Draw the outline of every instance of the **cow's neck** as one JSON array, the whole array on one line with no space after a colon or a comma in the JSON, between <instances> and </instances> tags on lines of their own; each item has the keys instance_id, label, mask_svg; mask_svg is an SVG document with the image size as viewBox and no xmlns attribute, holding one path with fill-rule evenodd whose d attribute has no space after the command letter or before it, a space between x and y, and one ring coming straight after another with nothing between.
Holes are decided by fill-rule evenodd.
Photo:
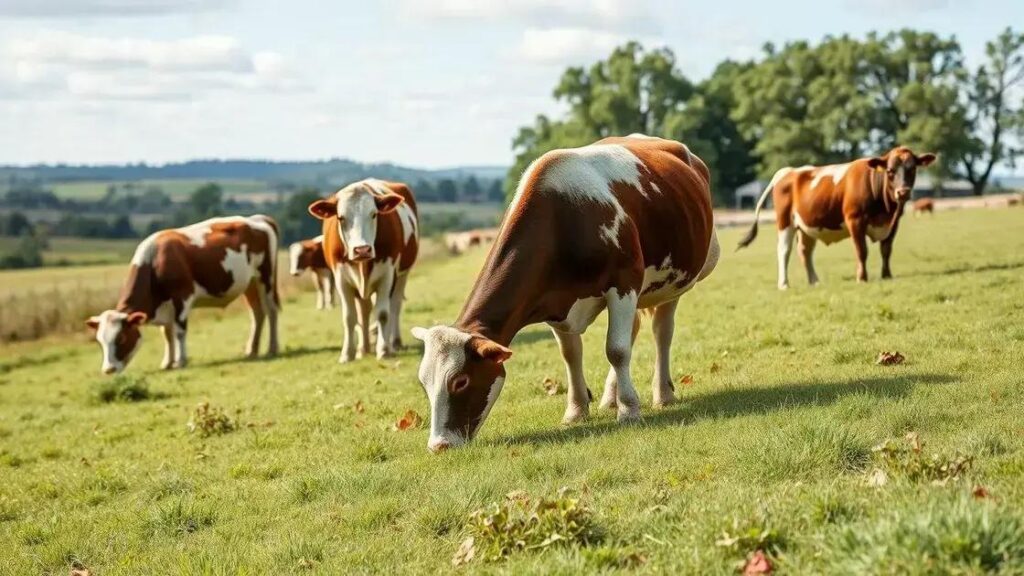
<instances>
[{"instance_id":1,"label":"cow's neck","mask_svg":"<svg viewBox=\"0 0 1024 576\"><path fill-rule=\"evenodd\" d=\"M523 327L538 321L536 315L547 287L543 274L547 264L542 260L551 252L542 245L546 235L530 233L521 228L507 235L503 229L493 247L456 323L456 328L474 334L479 334L506 346Z\"/></svg>"},{"instance_id":2,"label":"cow's neck","mask_svg":"<svg viewBox=\"0 0 1024 576\"><path fill-rule=\"evenodd\" d=\"M128 313L135 312L145 312L149 318L153 318L156 312L157 304L153 283L153 268L149 265L137 266L133 264L123 287L117 310Z\"/></svg>"}]
</instances>

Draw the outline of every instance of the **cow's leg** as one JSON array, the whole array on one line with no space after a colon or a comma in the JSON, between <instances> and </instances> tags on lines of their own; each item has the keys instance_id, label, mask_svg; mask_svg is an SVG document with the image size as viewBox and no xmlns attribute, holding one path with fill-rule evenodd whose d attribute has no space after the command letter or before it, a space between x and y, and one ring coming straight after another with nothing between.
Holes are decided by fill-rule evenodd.
<instances>
[{"instance_id":1,"label":"cow's leg","mask_svg":"<svg viewBox=\"0 0 1024 576\"><path fill-rule=\"evenodd\" d=\"M179 368L184 368L188 363L186 344L187 332L187 319L182 320L176 320L174 326L174 334L176 342L175 350L176 356L172 367Z\"/></svg>"},{"instance_id":2,"label":"cow's leg","mask_svg":"<svg viewBox=\"0 0 1024 576\"><path fill-rule=\"evenodd\" d=\"M173 320L170 325L161 326L161 330L164 338L165 348L165 354L160 367L165 370L173 368L175 359L175 330Z\"/></svg>"},{"instance_id":3,"label":"cow's leg","mask_svg":"<svg viewBox=\"0 0 1024 576\"><path fill-rule=\"evenodd\" d=\"M890 261L894 239L898 228L898 220L894 225L888 237L880 242L880 252L882 261L881 276L882 279L891 279L892 275L890 265Z\"/></svg>"},{"instance_id":4,"label":"cow's leg","mask_svg":"<svg viewBox=\"0 0 1024 576\"><path fill-rule=\"evenodd\" d=\"M856 278L858 282L868 282L868 277L866 263L868 251L866 233L866 226L862 219L858 218L848 218L847 224L854 246L858 264L857 269Z\"/></svg>"},{"instance_id":5,"label":"cow's leg","mask_svg":"<svg viewBox=\"0 0 1024 576\"><path fill-rule=\"evenodd\" d=\"M324 309L326 297L324 286L320 273L314 270L312 273L312 277L316 290L316 308L320 310Z\"/></svg>"},{"instance_id":6,"label":"cow's leg","mask_svg":"<svg viewBox=\"0 0 1024 576\"><path fill-rule=\"evenodd\" d=\"M391 298L391 309L392 313L391 330L391 343L394 350L398 350L402 349L403 345L401 334L401 325L400 321L402 308L404 304L404 297L406 285L408 278L408 273L396 275L395 283Z\"/></svg>"},{"instance_id":7,"label":"cow's leg","mask_svg":"<svg viewBox=\"0 0 1024 576\"><path fill-rule=\"evenodd\" d=\"M343 329L343 341L341 354L339 358L339 363L345 363L356 359L355 331L357 320L357 295L355 287L341 278L339 273L335 278L341 302L341 310Z\"/></svg>"},{"instance_id":8,"label":"cow's leg","mask_svg":"<svg viewBox=\"0 0 1024 576\"><path fill-rule=\"evenodd\" d=\"M634 328L637 322L637 292L632 290L621 295L617 289L613 289L606 296L608 312L608 330L606 344L606 355L615 377L616 399L619 422L634 421L640 419L639 406L639 399L632 382L630 374L630 366Z\"/></svg>"},{"instance_id":9,"label":"cow's leg","mask_svg":"<svg viewBox=\"0 0 1024 576\"><path fill-rule=\"evenodd\" d=\"M660 305L655 309L652 326L655 341L656 355L654 374L652 385L652 404L656 407L663 407L675 402L674 388L672 382L670 362L670 350L674 332L674 318L678 302L678 298Z\"/></svg>"},{"instance_id":10,"label":"cow's leg","mask_svg":"<svg viewBox=\"0 0 1024 576\"><path fill-rule=\"evenodd\" d=\"M814 267L813 256L817 241L817 239L800 230L798 238L798 243L800 252L800 256L806 270L809 284L813 286L817 284L819 280Z\"/></svg>"},{"instance_id":11,"label":"cow's leg","mask_svg":"<svg viewBox=\"0 0 1024 576\"><path fill-rule=\"evenodd\" d=\"M255 358L258 354L265 314L262 292L262 289L255 280L246 290L244 294L246 302L249 308L250 312L251 323L250 336L246 346L245 353L248 358Z\"/></svg>"},{"instance_id":12,"label":"cow's leg","mask_svg":"<svg viewBox=\"0 0 1024 576\"><path fill-rule=\"evenodd\" d=\"M392 308L390 295L395 284L395 274L392 273L384 276L380 281L376 289L376 297L374 301L373 316L377 322L376 356L379 360L393 354L391 335L392 324L394 320L391 315Z\"/></svg>"},{"instance_id":13,"label":"cow's leg","mask_svg":"<svg viewBox=\"0 0 1024 576\"><path fill-rule=\"evenodd\" d=\"M275 291L273 286L261 285L261 298L262 308L267 318L269 326L269 339L267 351L267 356L277 356L279 349L278 317L279 309L279 303L275 297Z\"/></svg>"},{"instance_id":14,"label":"cow's leg","mask_svg":"<svg viewBox=\"0 0 1024 576\"><path fill-rule=\"evenodd\" d=\"M356 296L356 304L358 308L358 328L359 344L357 354L357 358L361 358L370 354L371 350L370 345L370 334L371 312L372 303L369 297L365 298Z\"/></svg>"},{"instance_id":15,"label":"cow's leg","mask_svg":"<svg viewBox=\"0 0 1024 576\"><path fill-rule=\"evenodd\" d=\"M598 407L605 409L617 409L617 381L615 369L612 366L607 374L601 400ZM635 317L632 332L632 342L634 344L640 327L640 322L639 313Z\"/></svg>"},{"instance_id":16,"label":"cow's leg","mask_svg":"<svg viewBox=\"0 0 1024 576\"><path fill-rule=\"evenodd\" d=\"M552 327L552 331L558 343L566 368L568 382L567 405L563 418L562 423L568 425L586 419L589 414L590 395L586 384L583 366L582 355L583 351L582 336L577 333L562 332Z\"/></svg>"},{"instance_id":17,"label":"cow's leg","mask_svg":"<svg viewBox=\"0 0 1024 576\"><path fill-rule=\"evenodd\" d=\"M321 285L321 289L324 296L323 303L325 309L333 308L336 302L336 297L333 277L329 272L321 271L318 274L318 278Z\"/></svg>"},{"instance_id":18,"label":"cow's leg","mask_svg":"<svg viewBox=\"0 0 1024 576\"><path fill-rule=\"evenodd\" d=\"M778 235L777 258L778 256L778 289L783 290L788 289L789 285L788 278L788 267L795 231L794 227L790 226L779 230Z\"/></svg>"}]
</instances>

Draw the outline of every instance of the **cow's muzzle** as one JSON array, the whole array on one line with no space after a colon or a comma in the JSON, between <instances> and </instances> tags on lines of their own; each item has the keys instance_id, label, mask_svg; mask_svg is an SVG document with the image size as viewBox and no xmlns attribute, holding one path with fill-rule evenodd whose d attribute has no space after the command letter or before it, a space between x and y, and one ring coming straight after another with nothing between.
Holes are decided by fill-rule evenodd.
<instances>
[{"instance_id":1,"label":"cow's muzzle","mask_svg":"<svg viewBox=\"0 0 1024 576\"><path fill-rule=\"evenodd\" d=\"M354 261L365 261L373 258L373 247L368 245L363 245L361 246L357 246L352 249L351 259Z\"/></svg>"}]
</instances>

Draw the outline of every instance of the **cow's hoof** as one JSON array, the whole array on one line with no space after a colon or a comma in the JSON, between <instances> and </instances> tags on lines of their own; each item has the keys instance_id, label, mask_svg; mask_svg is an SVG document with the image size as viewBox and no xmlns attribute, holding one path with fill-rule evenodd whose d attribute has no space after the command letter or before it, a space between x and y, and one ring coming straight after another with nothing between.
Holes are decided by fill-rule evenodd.
<instances>
[{"instance_id":1,"label":"cow's hoof","mask_svg":"<svg viewBox=\"0 0 1024 576\"><path fill-rule=\"evenodd\" d=\"M352 362L356 359L354 355L346 354L343 353L339 358L338 363L340 364L344 364Z\"/></svg>"},{"instance_id":2,"label":"cow's hoof","mask_svg":"<svg viewBox=\"0 0 1024 576\"><path fill-rule=\"evenodd\" d=\"M789 287L788 283L782 283L778 285L778 289L781 291L785 291L789 289Z\"/></svg>"},{"instance_id":3,"label":"cow's hoof","mask_svg":"<svg viewBox=\"0 0 1024 576\"><path fill-rule=\"evenodd\" d=\"M186 367L187 365L187 361L177 361L173 363L172 362L170 370L171 369L181 369Z\"/></svg>"},{"instance_id":4,"label":"cow's hoof","mask_svg":"<svg viewBox=\"0 0 1024 576\"><path fill-rule=\"evenodd\" d=\"M589 411L587 407L579 406L571 406L567 408L562 420L562 424L567 426L584 421L589 417Z\"/></svg>"},{"instance_id":5,"label":"cow's hoof","mask_svg":"<svg viewBox=\"0 0 1024 576\"><path fill-rule=\"evenodd\" d=\"M620 424L631 424L640 422L641 418L639 408L639 406L623 406L625 405L619 407L617 415L617 422Z\"/></svg>"},{"instance_id":6,"label":"cow's hoof","mask_svg":"<svg viewBox=\"0 0 1024 576\"><path fill-rule=\"evenodd\" d=\"M603 398L599 404L599 408L609 410L615 410L617 407L617 401L613 398Z\"/></svg>"},{"instance_id":7,"label":"cow's hoof","mask_svg":"<svg viewBox=\"0 0 1024 576\"><path fill-rule=\"evenodd\" d=\"M378 351L375 357L379 360L383 360L392 356L393 355L391 351Z\"/></svg>"},{"instance_id":8,"label":"cow's hoof","mask_svg":"<svg viewBox=\"0 0 1024 576\"><path fill-rule=\"evenodd\" d=\"M677 403L678 401L672 393L665 395L663 394L660 398L655 398L652 402L652 406L655 408L665 408L672 405Z\"/></svg>"}]
</instances>

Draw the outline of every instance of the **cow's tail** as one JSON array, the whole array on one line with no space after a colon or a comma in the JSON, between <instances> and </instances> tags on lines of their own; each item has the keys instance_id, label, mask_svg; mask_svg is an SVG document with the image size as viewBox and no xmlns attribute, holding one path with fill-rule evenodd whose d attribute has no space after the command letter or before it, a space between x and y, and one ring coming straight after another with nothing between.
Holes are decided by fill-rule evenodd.
<instances>
[{"instance_id":1,"label":"cow's tail","mask_svg":"<svg viewBox=\"0 0 1024 576\"><path fill-rule=\"evenodd\" d=\"M764 190L756 205L753 224L748 232L739 242L736 249L738 250L747 247L753 242L757 235L758 231L759 219L760 213L768 197L779 179L786 173L785 168L776 173Z\"/></svg>"},{"instance_id":2,"label":"cow's tail","mask_svg":"<svg viewBox=\"0 0 1024 576\"><path fill-rule=\"evenodd\" d=\"M271 257L271 270L272 296L276 309L281 310L281 303L278 286L278 250L281 237L279 227L277 223L272 217L262 214L258 214L253 217L263 221L274 231L274 237L270 243L269 250Z\"/></svg>"}]
</instances>

